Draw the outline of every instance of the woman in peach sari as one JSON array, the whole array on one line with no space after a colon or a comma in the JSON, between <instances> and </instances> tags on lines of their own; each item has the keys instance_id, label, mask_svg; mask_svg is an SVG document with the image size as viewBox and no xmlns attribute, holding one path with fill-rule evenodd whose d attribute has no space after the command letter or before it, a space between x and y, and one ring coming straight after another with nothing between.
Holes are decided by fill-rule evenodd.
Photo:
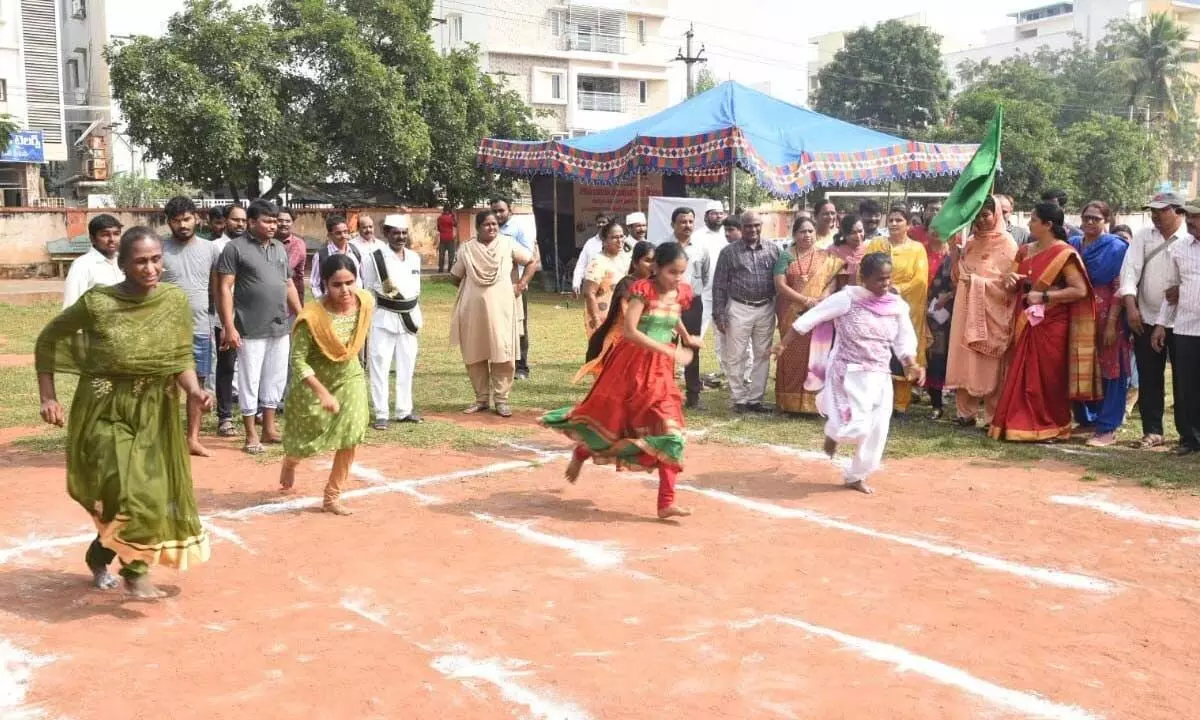
<instances>
[{"instance_id":1,"label":"woman in peach sari","mask_svg":"<svg viewBox=\"0 0 1200 720\"><path fill-rule=\"evenodd\" d=\"M838 277L844 266L843 261L817 246L817 229L812 219L798 216L793 225L793 246L781 254L774 269L774 277L777 294L777 311L781 332L785 334L799 317L839 288ZM776 382L776 403L780 412L817 414L816 397L822 386L824 361L832 346L832 323L824 328L819 327L809 334L796 338L777 359Z\"/></svg>"},{"instance_id":2,"label":"woman in peach sari","mask_svg":"<svg viewBox=\"0 0 1200 720\"><path fill-rule=\"evenodd\" d=\"M1063 212L1055 202L1036 205L1028 225L1033 242L1022 247L1004 285L1021 296L1014 315L1013 343L1004 385L989 432L991 438L1019 442L1036 442L1070 438L1072 427L1072 402L1090 402L1102 397L1098 384L1100 376L1096 351L1095 300L1082 257L1067 241Z\"/></svg>"},{"instance_id":3,"label":"woman in peach sari","mask_svg":"<svg viewBox=\"0 0 1200 720\"><path fill-rule=\"evenodd\" d=\"M1005 222L994 197L987 199L973 226L973 233L963 246L958 238L950 242L950 259L955 290L945 384L946 389L956 389L957 421L962 426L975 426L981 402L984 406L984 424L990 423L1001 389L1003 358L1009 347L1012 335L1012 322L1016 295L1004 287L1004 280L1011 269L1019 247L1006 230Z\"/></svg>"}]
</instances>

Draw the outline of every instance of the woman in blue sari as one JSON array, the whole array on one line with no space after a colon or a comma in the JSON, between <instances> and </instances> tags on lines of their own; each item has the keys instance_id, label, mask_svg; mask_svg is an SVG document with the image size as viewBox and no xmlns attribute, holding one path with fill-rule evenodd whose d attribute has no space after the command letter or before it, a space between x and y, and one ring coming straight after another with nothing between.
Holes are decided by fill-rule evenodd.
<instances>
[{"instance_id":1,"label":"woman in blue sari","mask_svg":"<svg viewBox=\"0 0 1200 720\"><path fill-rule=\"evenodd\" d=\"M1116 442L1115 433L1123 423L1126 411L1126 396L1130 379L1130 344L1128 328L1122 317L1122 304L1117 294L1120 281L1120 271L1128 245L1122 237L1104 232L1110 221L1110 208L1104 201L1091 201L1082 210L1082 235L1073 236L1069 241L1081 255L1087 272L1093 286L1097 309L1096 355L1099 361L1103 392L1103 400L1075 405L1075 418L1081 427L1094 427L1094 434L1087 444L1098 447L1110 446Z\"/></svg>"}]
</instances>

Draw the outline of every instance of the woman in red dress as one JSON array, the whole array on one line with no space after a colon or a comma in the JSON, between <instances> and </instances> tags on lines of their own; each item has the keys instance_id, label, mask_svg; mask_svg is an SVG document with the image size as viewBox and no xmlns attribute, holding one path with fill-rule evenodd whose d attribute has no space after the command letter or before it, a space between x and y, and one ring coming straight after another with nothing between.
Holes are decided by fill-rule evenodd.
<instances>
[{"instance_id":1,"label":"woman in red dress","mask_svg":"<svg viewBox=\"0 0 1200 720\"><path fill-rule=\"evenodd\" d=\"M574 407L550 411L539 422L570 437L577 444L565 477L574 484L588 457L598 464L615 464L618 469L657 470L659 478L658 517L664 519L687 516L690 512L674 505L675 476L681 471L685 441L682 397L674 376L675 363L685 367L692 359L693 350L702 347L701 340L689 334L679 318L694 298L691 287L682 281L688 261L680 245L667 242L655 248L654 259L656 270L653 278L636 281L631 287L622 336L605 359L601 373L584 400Z\"/></svg>"},{"instance_id":2,"label":"woman in red dress","mask_svg":"<svg viewBox=\"0 0 1200 720\"><path fill-rule=\"evenodd\" d=\"M1072 401L1084 402L1099 399L1094 297L1081 257L1066 241L1063 211L1054 203L1037 204L1028 224L1033 242L1022 247L1004 283L1010 292L1022 291L1017 307L1007 375L989 433L995 439L1023 442L1036 442L1070 438L1072 423Z\"/></svg>"}]
</instances>

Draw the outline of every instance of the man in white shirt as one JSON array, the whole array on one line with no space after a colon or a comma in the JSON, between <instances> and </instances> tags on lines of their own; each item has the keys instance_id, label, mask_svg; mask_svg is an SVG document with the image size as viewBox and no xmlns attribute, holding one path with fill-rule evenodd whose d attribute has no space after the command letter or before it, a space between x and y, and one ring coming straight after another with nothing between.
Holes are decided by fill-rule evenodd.
<instances>
[{"instance_id":1,"label":"man in white shirt","mask_svg":"<svg viewBox=\"0 0 1200 720\"><path fill-rule=\"evenodd\" d=\"M647 239L648 228L647 219L645 213L639 211L630 214L626 216L625 224L626 236L626 250L631 251L634 245Z\"/></svg>"},{"instance_id":2,"label":"man in white shirt","mask_svg":"<svg viewBox=\"0 0 1200 720\"><path fill-rule=\"evenodd\" d=\"M87 226L92 248L72 262L65 280L63 305L64 309L74 304L82 295L95 286L110 286L124 281L124 275L117 264L117 256L122 228L120 223L113 215L101 214L92 219Z\"/></svg>"},{"instance_id":3,"label":"man in white shirt","mask_svg":"<svg viewBox=\"0 0 1200 720\"><path fill-rule=\"evenodd\" d=\"M410 225L408 216L396 214L385 217L383 225L387 246L364 256L361 264L363 287L374 293L377 303L369 339L369 384L375 419L373 427L377 430L387 430L389 410L388 384L390 371L394 361L396 377L394 419L402 423L420 423L423 419L414 412L412 395L414 370L418 352L418 334L423 322L419 302L421 286L421 256L407 247L410 241Z\"/></svg>"},{"instance_id":4,"label":"man in white shirt","mask_svg":"<svg viewBox=\"0 0 1200 720\"><path fill-rule=\"evenodd\" d=\"M723 225L726 215L724 207L721 201L713 200L708 202L704 216L704 227L699 229L693 234L692 241L705 248L709 256L713 270L722 249L727 245ZM704 312L700 334L704 338L713 318L713 289L711 281L703 289ZM723 341L719 333L715 333L715 347L718 357L722 357Z\"/></svg>"},{"instance_id":5,"label":"man in white shirt","mask_svg":"<svg viewBox=\"0 0 1200 720\"><path fill-rule=\"evenodd\" d=\"M1166 365L1169 359L1174 364L1175 346L1172 329L1173 318L1160 318L1163 303L1172 278L1172 262L1169 250L1175 243L1192 240L1184 224L1184 198L1174 193L1161 193L1156 195L1146 207L1150 212L1153 225L1134 233L1122 266L1119 293L1123 300L1129 325L1133 333L1134 351L1139 378L1139 396L1138 405L1143 427L1142 448L1151 448L1162 444ZM1163 327L1161 347L1167 351L1156 350L1151 341L1157 326ZM1179 374L1177 370L1174 374L1176 384Z\"/></svg>"},{"instance_id":6,"label":"man in white shirt","mask_svg":"<svg viewBox=\"0 0 1200 720\"><path fill-rule=\"evenodd\" d=\"M700 336L704 313L703 295L712 278L712 264L707 247L694 241L695 215L691 208L680 206L673 211L671 221L673 232L672 241L681 245L688 259L688 266L683 279L690 285L694 294L690 307L682 312L681 320L690 335ZM699 409L699 396L702 389L700 374L699 351L684 370L686 395L685 408Z\"/></svg>"},{"instance_id":7,"label":"man in white shirt","mask_svg":"<svg viewBox=\"0 0 1200 720\"><path fill-rule=\"evenodd\" d=\"M1200 452L1200 205L1185 206L1190 237L1174 243L1166 254L1170 255L1169 287L1160 310L1160 324L1154 329L1151 345L1161 353L1167 341L1168 331L1165 325L1172 324L1175 353L1173 361L1174 405L1174 418L1181 440L1175 454L1182 456Z\"/></svg>"},{"instance_id":8,"label":"man in white shirt","mask_svg":"<svg viewBox=\"0 0 1200 720\"><path fill-rule=\"evenodd\" d=\"M338 215L331 215L326 219L327 235L327 246L319 251L313 263L310 280L310 288L315 299L324 296L324 284L321 278L320 267L325 260L332 255L339 254L349 254L357 267L361 268L363 254L359 247L350 242L351 235L348 223L345 217Z\"/></svg>"},{"instance_id":9,"label":"man in white shirt","mask_svg":"<svg viewBox=\"0 0 1200 720\"><path fill-rule=\"evenodd\" d=\"M534 256L534 263L529 266L518 266L514 268L514 281L521 279L525 273L533 273L541 269L539 248L535 237L529 237L522 227L514 221L511 207L512 201L507 198L497 198L490 201L490 209L495 213L500 224L500 232L513 238L517 244ZM528 362L529 348L529 308L527 292L521 292L522 309L520 315L521 331L519 341L519 356L515 365L514 379L525 380L530 379L530 370Z\"/></svg>"},{"instance_id":10,"label":"man in white shirt","mask_svg":"<svg viewBox=\"0 0 1200 720\"><path fill-rule=\"evenodd\" d=\"M587 268L593 258L601 252L603 243L599 233L610 221L610 216L606 213L600 213L595 218L597 233L585 242L576 261L572 281L572 290L577 297L580 293ZM644 224L645 219L643 214L642 219Z\"/></svg>"},{"instance_id":11,"label":"man in white shirt","mask_svg":"<svg viewBox=\"0 0 1200 720\"><path fill-rule=\"evenodd\" d=\"M364 214L359 216L357 232L350 242L360 250L363 259L377 250L387 250L389 244L375 235L375 221L369 216ZM397 215L392 217L404 217L408 223L408 215Z\"/></svg>"}]
</instances>

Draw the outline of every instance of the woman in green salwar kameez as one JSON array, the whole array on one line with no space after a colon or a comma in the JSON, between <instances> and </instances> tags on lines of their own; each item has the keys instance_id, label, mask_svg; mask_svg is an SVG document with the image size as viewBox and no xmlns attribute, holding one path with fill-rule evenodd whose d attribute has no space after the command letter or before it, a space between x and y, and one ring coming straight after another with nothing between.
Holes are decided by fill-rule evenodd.
<instances>
[{"instance_id":1,"label":"woman in green salwar kameez","mask_svg":"<svg viewBox=\"0 0 1200 720\"><path fill-rule=\"evenodd\" d=\"M281 471L280 486L287 493L294 487L296 469L302 459L333 450L336 454L324 493L323 510L338 515L352 514L339 501L342 486L348 477L358 445L364 440L369 417L367 381L358 354L365 344L372 321L375 300L369 293L357 288L357 266L348 255L336 254L327 258L319 270L326 289L324 298L306 305L293 326L291 344L291 384L286 400L287 409L284 448L286 455Z\"/></svg>"},{"instance_id":2,"label":"woman in green salwar kameez","mask_svg":"<svg viewBox=\"0 0 1200 720\"><path fill-rule=\"evenodd\" d=\"M159 284L163 261L160 239L147 227L132 227L123 234L117 258L126 280L112 287L94 287L42 329L35 347L42 420L68 429L67 454L68 492L94 520L99 534L85 556L97 587L108 589L117 584L106 568L117 557L128 589L136 598L153 599L164 595L148 581L149 567L158 564L183 569L210 558L209 539L199 519L193 492L189 452L182 426L179 391L209 410L212 398L201 388L195 375L192 348L192 319L186 294L174 285ZM56 397L55 374L77 374L79 378L68 421Z\"/></svg>"}]
</instances>

